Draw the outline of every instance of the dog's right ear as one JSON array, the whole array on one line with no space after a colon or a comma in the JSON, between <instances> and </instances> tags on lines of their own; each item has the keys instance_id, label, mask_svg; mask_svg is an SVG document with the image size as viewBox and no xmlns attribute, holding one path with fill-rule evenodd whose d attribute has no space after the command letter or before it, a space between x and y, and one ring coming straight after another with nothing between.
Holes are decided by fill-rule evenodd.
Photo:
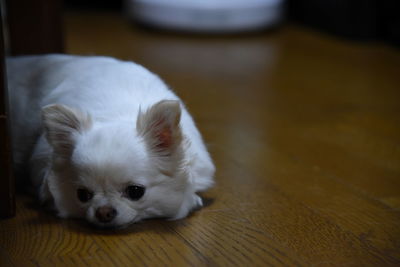
<instances>
[{"instance_id":1,"label":"dog's right ear","mask_svg":"<svg viewBox=\"0 0 400 267\"><path fill-rule=\"evenodd\" d=\"M156 156L165 158L171 156L175 153L182 141L182 135L180 125L181 111L179 102L175 100L163 100L150 107L146 112L139 112L137 123L137 129L140 135L143 136L149 148Z\"/></svg>"},{"instance_id":2,"label":"dog's right ear","mask_svg":"<svg viewBox=\"0 0 400 267\"><path fill-rule=\"evenodd\" d=\"M44 107L42 110L42 119L44 127L46 139L53 148L56 154L63 157L69 157L72 153L74 147L76 135L82 133L90 128L92 124L91 117L87 114L75 109L59 104L52 104Z\"/></svg>"}]
</instances>

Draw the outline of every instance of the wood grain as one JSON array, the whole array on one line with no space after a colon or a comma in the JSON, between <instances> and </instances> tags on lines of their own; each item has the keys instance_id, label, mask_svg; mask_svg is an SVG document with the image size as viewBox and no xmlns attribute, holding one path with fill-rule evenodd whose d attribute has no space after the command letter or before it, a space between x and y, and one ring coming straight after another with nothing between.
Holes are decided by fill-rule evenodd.
<instances>
[{"instance_id":1,"label":"wood grain","mask_svg":"<svg viewBox=\"0 0 400 267\"><path fill-rule=\"evenodd\" d=\"M279 266L400 266L400 74L400 53L393 48L377 44L363 44L348 42L288 25L276 31L244 36L191 36L147 31L128 23L115 14L99 13L71 13L66 16L67 50L72 54L105 54L141 63L160 75L184 100L198 123L218 168L216 186L202 195L207 206L180 221L149 220L120 231L104 231L93 229L79 221L58 219L39 208L31 197L20 195L17 200L18 209L17 218L0 221L0 266Z\"/></svg>"}]
</instances>

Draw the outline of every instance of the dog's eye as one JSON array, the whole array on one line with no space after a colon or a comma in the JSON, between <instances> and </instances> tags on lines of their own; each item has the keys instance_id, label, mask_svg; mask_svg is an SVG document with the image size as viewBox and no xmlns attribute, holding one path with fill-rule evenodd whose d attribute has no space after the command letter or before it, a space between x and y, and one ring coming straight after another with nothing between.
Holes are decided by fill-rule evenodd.
<instances>
[{"instance_id":1,"label":"dog's eye","mask_svg":"<svg viewBox=\"0 0 400 267\"><path fill-rule=\"evenodd\" d=\"M125 192L127 196L128 197L132 200L138 200L144 195L145 191L145 187L138 185L131 185L127 187L126 186Z\"/></svg>"},{"instance_id":2,"label":"dog's eye","mask_svg":"<svg viewBox=\"0 0 400 267\"><path fill-rule=\"evenodd\" d=\"M93 193L88 190L84 188L80 188L78 189L77 190L77 196L80 201L84 203L89 201L89 200L93 198Z\"/></svg>"}]
</instances>

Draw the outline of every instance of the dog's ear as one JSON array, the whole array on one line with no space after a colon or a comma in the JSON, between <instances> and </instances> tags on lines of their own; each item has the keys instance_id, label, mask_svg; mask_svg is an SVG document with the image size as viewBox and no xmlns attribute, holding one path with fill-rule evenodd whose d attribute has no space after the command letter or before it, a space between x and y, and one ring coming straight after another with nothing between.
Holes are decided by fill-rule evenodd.
<instances>
[{"instance_id":1,"label":"dog's ear","mask_svg":"<svg viewBox=\"0 0 400 267\"><path fill-rule=\"evenodd\" d=\"M78 110L59 104L53 104L44 107L42 110L42 119L44 127L46 139L53 148L55 153L63 157L67 157L71 155L74 147L74 142L76 135L82 133L91 127L92 121L90 116Z\"/></svg>"},{"instance_id":2,"label":"dog's ear","mask_svg":"<svg viewBox=\"0 0 400 267\"><path fill-rule=\"evenodd\" d=\"M182 141L182 135L180 127L181 110L179 101L171 100L163 100L150 107L147 111L143 112L140 111L137 120L137 130L139 135L143 136L147 146L155 155L163 157L173 156Z\"/></svg>"}]
</instances>

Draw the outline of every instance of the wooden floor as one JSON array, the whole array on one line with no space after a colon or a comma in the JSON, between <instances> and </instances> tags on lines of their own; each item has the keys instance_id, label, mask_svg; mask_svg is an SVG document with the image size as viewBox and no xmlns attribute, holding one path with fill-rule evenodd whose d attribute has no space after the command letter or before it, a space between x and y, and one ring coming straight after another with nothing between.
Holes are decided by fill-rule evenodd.
<instances>
[{"instance_id":1,"label":"wooden floor","mask_svg":"<svg viewBox=\"0 0 400 267\"><path fill-rule=\"evenodd\" d=\"M0 221L0 266L269 266L400 266L400 51L387 46L353 43L293 26L286 26L276 30L254 35L213 37L162 34L137 28L114 14L67 14L66 23L68 53L87 54L104 54L139 62L160 75L184 100L195 118L218 168L215 187L202 195L208 205L185 219L177 221L149 220L120 231L96 230L79 221L58 219L40 209L30 197L18 196L18 212L16 218Z\"/></svg>"}]
</instances>

